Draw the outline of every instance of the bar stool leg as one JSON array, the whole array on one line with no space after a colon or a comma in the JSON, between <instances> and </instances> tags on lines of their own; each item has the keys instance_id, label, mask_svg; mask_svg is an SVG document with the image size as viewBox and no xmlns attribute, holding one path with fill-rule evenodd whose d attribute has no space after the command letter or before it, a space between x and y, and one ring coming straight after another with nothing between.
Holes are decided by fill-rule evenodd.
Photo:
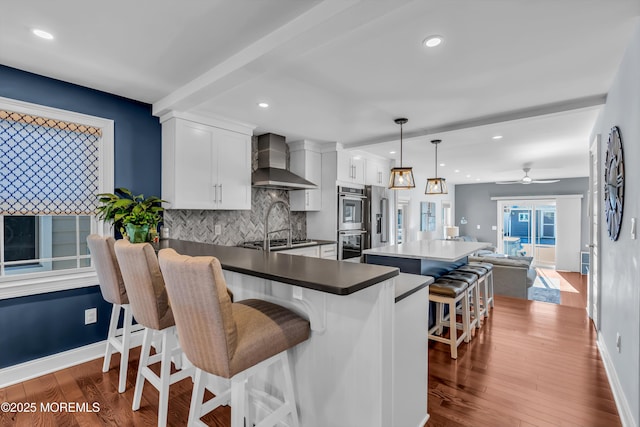
<instances>
[{"instance_id":1,"label":"bar stool leg","mask_svg":"<svg viewBox=\"0 0 640 427\"><path fill-rule=\"evenodd\" d=\"M472 292L472 297L473 299L475 322L476 329L480 329L481 327L482 311L480 305L480 300L479 295L480 291L478 282L476 282L475 286Z\"/></svg>"},{"instance_id":2,"label":"bar stool leg","mask_svg":"<svg viewBox=\"0 0 640 427\"><path fill-rule=\"evenodd\" d=\"M452 358L457 359L457 338L456 305L456 301L452 299L448 304L449 306L449 319L450 349ZM464 308L463 309L463 333L465 332L466 324L464 320L465 319ZM465 342L468 342L468 336L465 336ZM463 298L463 301L467 299L468 298ZM467 313L468 311L468 304L467 306ZM465 293L466 296L466 290Z\"/></svg>"},{"instance_id":3,"label":"bar stool leg","mask_svg":"<svg viewBox=\"0 0 640 427\"><path fill-rule=\"evenodd\" d=\"M149 355L154 332L148 328L145 328L144 332L142 348L141 349L139 364L135 387L132 409L135 411L140 408L141 398L145 380L143 374L143 370L148 364Z\"/></svg>"},{"instance_id":4,"label":"bar stool leg","mask_svg":"<svg viewBox=\"0 0 640 427\"><path fill-rule=\"evenodd\" d=\"M465 290L464 296L462 300L462 318L463 334L465 335L464 342L467 343L470 341L470 334L471 336L470 327L470 316L469 299L469 295L467 290Z\"/></svg>"},{"instance_id":5,"label":"bar stool leg","mask_svg":"<svg viewBox=\"0 0 640 427\"><path fill-rule=\"evenodd\" d=\"M116 335L117 326L119 318L120 308L121 306L117 304L112 304L112 310L108 332L105 352L102 371L104 373L108 372L110 366L110 362L113 351L113 347L111 341Z\"/></svg>"},{"instance_id":6,"label":"bar stool leg","mask_svg":"<svg viewBox=\"0 0 640 427\"><path fill-rule=\"evenodd\" d=\"M122 346L120 365L120 373L118 389L120 393L124 392L126 388L126 382L127 378L129 354L131 337L131 333L133 317L129 304L122 307L124 311L123 323ZM116 323L119 316L119 312L116 318Z\"/></svg>"}]
</instances>

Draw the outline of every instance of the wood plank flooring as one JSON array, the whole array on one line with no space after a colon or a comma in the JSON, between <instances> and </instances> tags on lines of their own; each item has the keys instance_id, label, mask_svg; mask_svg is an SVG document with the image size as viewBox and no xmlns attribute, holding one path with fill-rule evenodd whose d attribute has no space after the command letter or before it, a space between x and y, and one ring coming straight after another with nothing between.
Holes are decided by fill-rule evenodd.
<instances>
[{"instance_id":1,"label":"wood plank flooring","mask_svg":"<svg viewBox=\"0 0 640 427\"><path fill-rule=\"evenodd\" d=\"M460 347L458 361L451 360L446 345L429 343L429 427L446 426L494 427L531 426L618 426L620 421L595 343L595 333L585 313L586 278L576 273L546 272L561 278L562 305L498 297L490 318L472 341ZM157 424L157 391L147 383L144 390L141 409L135 413L131 409L139 349L133 349L129 366L127 390L121 394L117 393L119 356L114 354L109 373L101 373L102 358L18 384L0 390L0 402L34 402L39 406L36 412L0 412L0 426L148 426ZM186 379L170 387L169 426L185 426L187 421L192 384ZM75 402L99 405L99 412L41 411L39 405L48 402ZM230 426L230 409L223 406L202 419L211 427Z\"/></svg>"},{"instance_id":2,"label":"wood plank flooring","mask_svg":"<svg viewBox=\"0 0 640 427\"><path fill-rule=\"evenodd\" d=\"M496 302L490 318L469 344L459 347L457 362L450 358L448 346L438 343L429 343L429 380L428 409L431 416L427 427L448 426L584 426L621 426L617 410L595 342L596 334L586 314L586 277L579 274L545 270L539 273L560 279L561 305L496 296Z\"/></svg>"}]
</instances>

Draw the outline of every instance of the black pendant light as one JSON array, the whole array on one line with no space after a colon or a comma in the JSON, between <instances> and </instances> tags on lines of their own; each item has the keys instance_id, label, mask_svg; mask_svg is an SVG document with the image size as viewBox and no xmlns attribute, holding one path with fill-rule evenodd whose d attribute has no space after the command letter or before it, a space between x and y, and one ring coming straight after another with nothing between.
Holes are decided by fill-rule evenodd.
<instances>
[{"instance_id":1,"label":"black pendant light","mask_svg":"<svg viewBox=\"0 0 640 427\"><path fill-rule=\"evenodd\" d=\"M405 118L398 118L394 120L396 124L399 124L401 129L400 136L400 167L395 167L391 169L389 185L388 189L410 189L415 187L414 177L411 167L403 167L402 160L402 155L403 151L402 147L403 137L403 130L402 126L409 120Z\"/></svg>"},{"instance_id":2,"label":"black pendant light","mask_svg":"<svg viewBox=\"0 0 640 427\"><path fill-rule=\"evenodd\" d=\"M437 139L430 142L435 145L435 178L428 178L425 191L425 194L431 195L438 194L448 194L448 188L447 190L446 180L443 178L439 178L437 172L438 161L437 160L437 150L438 146L441 142L441 140Z\"/></svg>"}]
</instances>

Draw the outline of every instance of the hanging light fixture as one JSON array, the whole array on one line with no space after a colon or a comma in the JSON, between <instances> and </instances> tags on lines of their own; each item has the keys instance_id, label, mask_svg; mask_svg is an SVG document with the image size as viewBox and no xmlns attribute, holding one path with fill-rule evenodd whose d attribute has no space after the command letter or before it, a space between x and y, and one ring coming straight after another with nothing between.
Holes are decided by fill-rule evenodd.
<instances>
[{"instance_id":1,"label":"hanging light fixture","mask_svg":"<svg viewBox=\"0 0 640 427\"><path fill-rule=\"evenodd\" d=\"M437 158L437 152L438 144L441 143L441 140L437 139L430 142L435 145L435 178L428 178L425 191L425 194L448 194L448 188L447 190L446 180L443 178L439 178L437 172L437 167L438 163Z\"/></svg>"},{"instance_id":2,"label":"hanging light fixture","mask_svg":"<svg viewBox=\"0 0 640 427\"><path fill-rule=\"evenodd\" d=\"M400 124L400 167L395 167L391 169L389 185L388 189L410 189L415 187L414 177L411 167L403 167L402 160L402 156L403 152L402 148L403 136L403 130L402 126L409 120L405 118L398 118L394 120L396 124Z\"/></svg>"}]
</instances>

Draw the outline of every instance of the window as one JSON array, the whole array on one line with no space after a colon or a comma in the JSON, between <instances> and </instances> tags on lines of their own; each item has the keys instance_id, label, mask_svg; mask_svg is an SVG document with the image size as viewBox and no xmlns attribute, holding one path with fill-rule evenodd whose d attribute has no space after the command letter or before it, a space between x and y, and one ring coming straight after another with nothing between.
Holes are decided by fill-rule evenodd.
<instances>
[{"instance_id":1,"label":"window","mask_svg":"<svg viewBox=\"0 0 640 427\"><path fill-rule=\"evenodd\" d=\"M101 231L94 215L97 193L113 190L113 121L66 111L0 98L0 233L0 298L7 297L2 291L16 285L26 285L35 280L41 284L54 277L61 283L71 275L93 273L86 241L88 234Z\"/></svg>"}]
</instances>

